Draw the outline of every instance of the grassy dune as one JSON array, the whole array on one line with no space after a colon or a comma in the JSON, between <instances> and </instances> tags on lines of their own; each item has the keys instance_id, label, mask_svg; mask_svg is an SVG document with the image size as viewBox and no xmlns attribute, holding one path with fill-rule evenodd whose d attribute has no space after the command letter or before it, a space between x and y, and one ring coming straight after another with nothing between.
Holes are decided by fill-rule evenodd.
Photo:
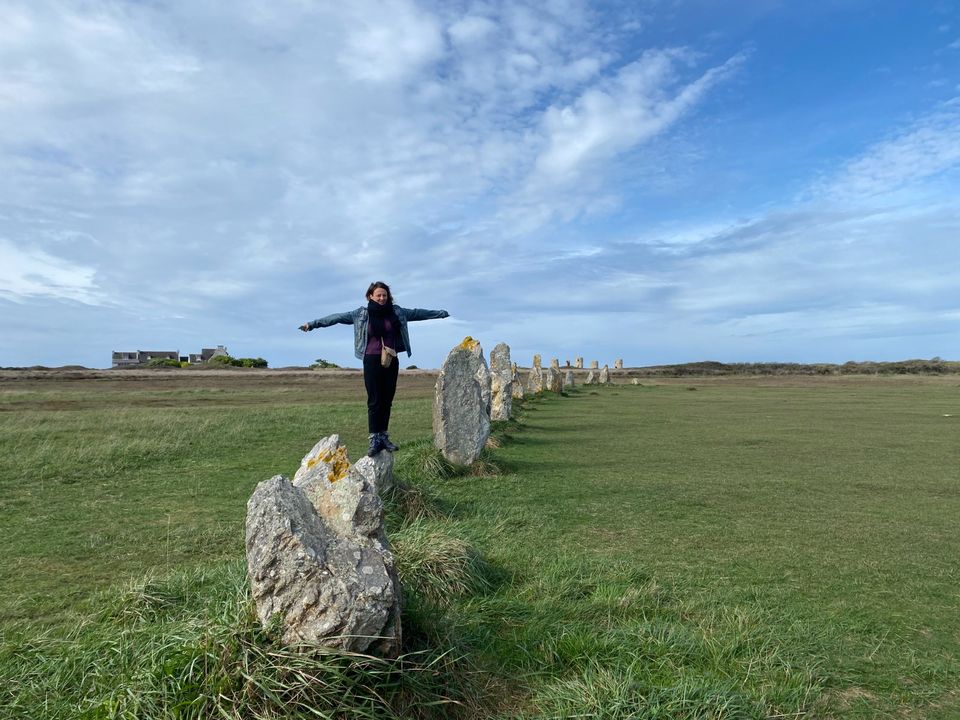
<instances>
[{"instance_id":1,"label":"grassy dune","mask_svg":"<svg viewBox=\"0 0 960 720\"><path fill-rule=\"evenodd\" d=\"M15 717L304 717L532 717L673 718L878 717L954 718L960 715L960 532L960 382L955 378L689 378L575 391L525 404L520 420L497 428L498 444L476 474L452 472L429 446L432 379L423 373L404 376L392 424L402 445L397 470L408 490L390 500L388 521L405 585L405 657L395 662L327 654L289 654L251 615L243 578L242 529L244 505L255 483L277 472L292 473L303 453L322 435L339 431L355 454L365 443L365 412L359 375L273 373L180 377L173 373L138 377L0 379L0 510L8 549L1 561L0 715Z\"/></svg>"}]
</instances>

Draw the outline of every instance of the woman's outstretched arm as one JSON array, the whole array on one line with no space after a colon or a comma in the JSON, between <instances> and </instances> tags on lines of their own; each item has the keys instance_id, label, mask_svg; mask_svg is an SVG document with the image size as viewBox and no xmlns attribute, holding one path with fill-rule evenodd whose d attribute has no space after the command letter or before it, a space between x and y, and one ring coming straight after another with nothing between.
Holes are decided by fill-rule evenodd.
<instances>
[{"instance_id":1,"label":"woman's outstretched arm","mask_svg":"<svg viewBox=\"0 0 960 720\"><path fill-rule=\"evenodd\" d=\"M318 328L328 327L337 324L353 324L355 320L356 311L351 312L335 313L303 324L298 328L305 332Z\"/></svg>"},{"instance_id":2,"label":"woman's outstretched arm","mask_svg":"<svg viewBox=\"0 0 960 720\"><path fill-rule=\"evenodd\" d=\"M415 308L410 309L405 309L407 320L411 321L415 321L435 319L441 319L449 317L449 313L445 310L434 310Z\"/></svg>"}]
</instances>

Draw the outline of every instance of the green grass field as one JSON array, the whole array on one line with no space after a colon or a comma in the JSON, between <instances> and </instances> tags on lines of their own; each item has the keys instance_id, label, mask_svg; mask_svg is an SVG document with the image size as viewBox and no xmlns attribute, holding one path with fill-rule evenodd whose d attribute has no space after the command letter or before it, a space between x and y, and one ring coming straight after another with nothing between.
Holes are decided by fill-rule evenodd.
<instances>
[{"instance_id":1,"label":"green grass field","mask_svg":"<svg viewBox=\"0 0 960 720\"><path fill-rule=\"evenodd\" d=\"M573 391L527 403L518 422L499 428L485 476L428 471L432 378L403 376L390 433L402 444L397 470L434 508L420 517L394 506L388 525L405 579L406 673L350 657L310 670L314 688L318 672L339 700L309 696L321 716L421 717L778 718L957 718L960 710L960 380L951 377L689 378ZM365 443L365 412L359 375L172 374L147 378L0 380L0 515L7 548L1 561L0 715L15 717L204 717L209 699L246 678L224 717L307 717L292 698L298 674L287 667L276 687L264 679L281 650L250 621L243 580L242 545L244 504L256 483L278 472L290 474L318 437L338 431L356 456ZM187 667L185 647L203 647L204 671L174 691L168 679ZM143 649L138 659L116 649L132 643ZM169 699L190 686L190 703Z\"/></svg>"}]
</instances>

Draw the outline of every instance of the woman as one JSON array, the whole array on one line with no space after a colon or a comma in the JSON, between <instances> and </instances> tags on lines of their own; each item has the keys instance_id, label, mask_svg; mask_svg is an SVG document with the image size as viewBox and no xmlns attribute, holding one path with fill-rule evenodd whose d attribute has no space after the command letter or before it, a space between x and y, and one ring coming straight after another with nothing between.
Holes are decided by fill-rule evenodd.
<instances>
[{"instance_id":1,"label":"woman","mask_svg":"<svg viewBox=\"0 0 960 720\"><path fill-rule=\"evenodd\" d=\"M406 309L393 304L393 299L389 286L382 282L372 282L366 293L367 305L350 312L332 314L301 325L299 330L306 331L338 324L354 324L355 342L355 355L362 360L368 407L368 428L370 435L368 455L372 457L384 449L393 452L399 448L390 440L387 432L392 404L396 388L399 366L398 353L405 351L411 355L407 324L411 321L446 318L450 314L444 310Z\"/></svg>"}]
</instances>

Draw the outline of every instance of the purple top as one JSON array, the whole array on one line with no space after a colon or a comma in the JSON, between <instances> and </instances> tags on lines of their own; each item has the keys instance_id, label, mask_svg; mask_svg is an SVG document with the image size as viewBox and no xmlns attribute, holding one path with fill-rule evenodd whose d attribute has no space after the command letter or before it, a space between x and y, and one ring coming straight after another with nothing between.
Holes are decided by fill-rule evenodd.
<instances>
[{"instance_id":1,"label":"purple top","mask_svg":"<svg viewBox=\"0 0 960 720\"><path fill-rule=\"evenodd\" d=\"M375 355L379 356L381 352L381 339L371 334L368 337L367 344L365 350L365 355ZM391 320L384 319L384 325L388 339L392 339L393 335L393 330ZM391 347L390 343L387 343L388 347Z\"/></svg>"}]
</instances>

